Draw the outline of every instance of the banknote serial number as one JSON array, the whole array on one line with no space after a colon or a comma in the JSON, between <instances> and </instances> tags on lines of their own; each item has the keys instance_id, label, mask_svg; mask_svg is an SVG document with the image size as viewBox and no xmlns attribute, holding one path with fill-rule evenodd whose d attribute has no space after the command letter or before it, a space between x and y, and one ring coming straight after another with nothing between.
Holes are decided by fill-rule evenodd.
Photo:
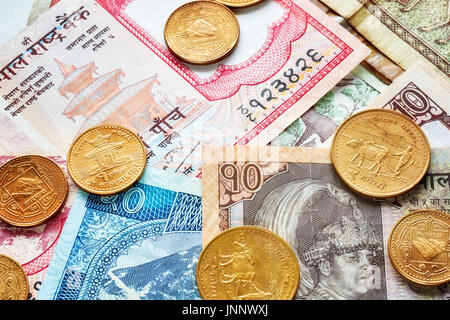
<instances>
[{"instance_id":1,"label":"banknote serial number","mask_svg":"<svg viewBox=\"0 0 450 320\"><path fill-rule=\"evenodd\" d=\"M259 97L249 100L247 107L243 104L239 106L236 110L239 111L242 116L247 118L252 122L256 122L257 118L256 113L261 110L268 111L269 105L279 99L280 95L287 91L291 91L292 85L296 84L300 81L302 73L309 70L312 71L314 64L320 63L324 57L324 56L320 54L314 49L309 49L306 53L307 57L306 59L302 57L296 60L294 67L290 67L284 71L281 78L271 81L268 87L262 89L259 93Z\"/></svg>"}]
</instances>

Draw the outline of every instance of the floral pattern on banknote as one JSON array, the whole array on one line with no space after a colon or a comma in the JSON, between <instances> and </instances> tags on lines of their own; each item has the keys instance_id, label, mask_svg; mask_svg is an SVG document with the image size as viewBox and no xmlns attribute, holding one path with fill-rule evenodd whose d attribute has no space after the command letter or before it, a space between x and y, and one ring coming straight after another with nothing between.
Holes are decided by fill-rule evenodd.
<instances>
[{"instance_id":1,"label":"floral pattern on banknote","mask_svg":"<svg viewBox=\"0 0 450 320\"><path fill-rule=\"evenodd\" d=\"M301 117L295 121L270 143L273 145L286 146L313 147L318 147L331 138L338 127L343 121L356 112L361 111L364 107L380 93L364 81L356 76L350 74L342 80L331 90L324 96L309 110Z\"/></svg>"}]
</instances>

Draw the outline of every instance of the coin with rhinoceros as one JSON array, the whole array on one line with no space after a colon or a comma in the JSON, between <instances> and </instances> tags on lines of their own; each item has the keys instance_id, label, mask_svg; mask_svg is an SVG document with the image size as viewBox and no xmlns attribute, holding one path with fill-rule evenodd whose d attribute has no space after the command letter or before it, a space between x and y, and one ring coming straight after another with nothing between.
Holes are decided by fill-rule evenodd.
<instances>
[{"instance_id":1,"label":"coin with rhinoceros","mask_svg":"<svg viewBox=\"0 0 450 320\"><path fill-rule=\"evenodd\" d=\"M145 169L146 161L146 148L138 135L127 128L118 125L110 124L103 124L87 130L75 139L69 150L67 158L67 165L70 175L74 181L79 187L88 192L101 195L107 195L117 193L129 187L141 177Z\"/></svg>"},{"instance_id":2,"label":"coin with rhinoceros","mask_svg":"<svg viewBox=\"0 0 450 320\"><path fill-rule=\"evenodd\" d=\"M180 59L191 64L209 64L214 63L226 57L233 51L237 44L239 38L240 30L238 20L230 9L216 2L210 1L194 1L185 4L176 9L169 17L166 23L164 31L164 35L166 43L171 52Z\"/></svg>"},{"instance_id":3,"label":"coin with rhinoceros","mask_svg":"<svg viewBox=\"0 0 450 320\"><path fill-rule=\"evenodd\" d=\"M196 271L196 278L199 291L203 299L212 300L284 300L293 299L297 291L300 277L299 264L295 254L286 241L276 234L265 228L253 226L243 226L232 228L222 232L210 241L203 250L199 258Z\"/></svg>"},{"instance_id":4,"label":"coin with rhinoceros","mask_svg":"<svg viewBox=\"0 0 450 320\"><path fill-rule=\"evenodd\" d=\"M398 196L410 190L419 183L426 173L430 164L431 151L427 138L421 128L411 119L396 111L381 109L369 109L351 116L340 125L335 134L331 149L331 157L333 165L341 179L351 188L358 193L375 198L384 198Z\"/></svg>"},{"instance_id":5,"label":"coin with rhinoceros","mask_svg":"<svg viewBox=\"0 0 450 320\"><path fill-rule=\"evenodd\" d=\"M428 209L423 209L412 212L402 217L393 228L388 240L388 253L392 264L397 271L408 280L418 285L431 286L435 286L446 283L450 281L450 215L441 211Z\"/></svg>"}]
</instances>

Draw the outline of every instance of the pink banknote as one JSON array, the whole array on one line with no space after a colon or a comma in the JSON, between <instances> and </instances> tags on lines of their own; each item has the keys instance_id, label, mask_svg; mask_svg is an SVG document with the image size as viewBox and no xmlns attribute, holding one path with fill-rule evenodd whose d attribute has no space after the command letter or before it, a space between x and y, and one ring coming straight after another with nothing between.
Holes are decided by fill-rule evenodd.
<instances>
[{"instance_id":1,"label":"pink banknote","mask_svg":"<svg viewBox=\"0 0 450 320\"><path fill-rule=\"evenodd\" d=\"M175 58L166 47L163 36L165 23L171 12L187 0L147 1L63 0L52 7L0 50L0 111L24 132L34 132L28 135L42 144L46 141L64 157L75 137L82 131L101 123L116 123L130 128L139 133L148 148L148 164L155 167L196 175L201 171L201 144L267 144L302 114L346 75L368 54L368 49L349 33L308 1L290 0L263 1L260 5L235 11L240 27L240 39L234 52L223 61L209 66L195 66L186 64Z\"/></svg>"}]
</instances>

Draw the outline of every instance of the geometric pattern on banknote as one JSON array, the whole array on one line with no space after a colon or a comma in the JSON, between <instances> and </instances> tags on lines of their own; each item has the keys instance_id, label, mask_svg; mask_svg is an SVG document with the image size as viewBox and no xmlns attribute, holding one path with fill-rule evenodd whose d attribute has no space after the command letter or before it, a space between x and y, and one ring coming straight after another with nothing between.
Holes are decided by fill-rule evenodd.
<instances>
[{"instance_id":1,"label":"geometric pattern on banknote","mask_svg":"<svg viewBox=\"0 0 450 320\"><path fill-rule=\"evenodd\" d=\"M103 212L108 212L117 215L142 221L146 221L156 219L166 219L169 214L176 196L176 192L140 183L137 183L126 192L122 192L111 196L105 196L99 197L90 193L85 207Z\"/></svg>"},{"instance_id":2,"label":"geometric pattern on banknote","mask_svg":"<svg viewBox=\"0 0 450 320\"><path fill-rule=\"evenodd\" d=\"M201 250L201 197L194 196L137 183L133 188L116 196L106 197L90 195L86 203L87 210L65 267L64 274L54 298L61 299L109 299L129 297L141 298L163 299L163 291L189 299L198 298L195 282L195 265ZM164 247L158 245L158 241L171 241L179 244L175 247L178 251L168 256L154 257L143 264L119 267L118 259L123 256L133 256L133 249L149 246L145 252L150 252L152 248ZM156 270L159 265L159 282L156 281ZM192 237L192 232L199 233L198 240ZM172 288L168 284L178 282L178 285ZM183 238L187 233L191 236L187 239ZM153 291L146 291L150 285ZM191 224L185 220L196 221ZM138 256L141 260L145 253ZM146 285L141 281L147 279ZM188 249L182 247L191 245Z\"/></svg>"},{"instance_id":3,"label":"geometric pattern on banknote","mask_svg":"<svg viewBox=\"0 0 450 320\"><path fill-rule=\"evenodd\" d=\"M256 225L270 229L288 242L296 253L300 265L301 275L296 299L386 299L386 281L384 268L382 220L380 204L353 194L340 180L330 164L310 164L288 163L288 170L273 177L258 190L252 199L244 202L243 209L244 225ZM326 284L336 281L332 289Z\"/></svg>"},{"instance_id":4,"label":"geometric pattern on banknote","mask_svg":"<svg viewBox=\"0 0 450 320\"><path fill-rule=\"evenodd\" d=\"M394 110L398 111L413 119L420 127L427 123L435 121L439 121L450 130L450 116L440 107L423 91L412 82L405 87L385 105L382 108Z\"/></svg>"},{"instance_id":5,"label":"geometric pattern on banknote","mask_svg":"<svg viewBox=\"0 0 450 320\"><path fill-rule=\"evenodd\" d=\"M425 1L421 0L405 1L401 0L391 1L385 1L373 0L365 4L368 11L388 28L443 72L448 75L450 74L449 47L446 45L450 39L446 25L448 24L450 5L449 1ZM435 19L440 16L444 16L440 22ZM423 22L429 20L429 24ZM362 0L357 1L363 2Z\"/></svg>"}]
</instances>

